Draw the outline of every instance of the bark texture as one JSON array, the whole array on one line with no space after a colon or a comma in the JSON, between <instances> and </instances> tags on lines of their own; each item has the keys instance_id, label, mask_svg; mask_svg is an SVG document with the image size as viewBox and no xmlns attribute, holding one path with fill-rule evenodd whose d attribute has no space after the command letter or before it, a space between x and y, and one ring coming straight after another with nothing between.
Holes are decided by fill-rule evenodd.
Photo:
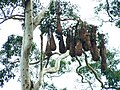
<instances>
[{"instance_id":1,"label":"bark texture","mask_svg":"<svg viewBox=\"0 0 120 90\"><path fill-rule=\"evenodd\" d=\"M32 18L33 20L32 15L32 10L33 12L32 7L32 0L27 0L26 4L24 5L26 5L25 8L25 28L23 38L22 45L21 58L20 62L21 68L21 89L24 90L30 90L31 84L30 86L31 82L30 84L31 80L30 82L29 69L29 56L33 40L33 23Z\"/></svg>"}]
</instances>

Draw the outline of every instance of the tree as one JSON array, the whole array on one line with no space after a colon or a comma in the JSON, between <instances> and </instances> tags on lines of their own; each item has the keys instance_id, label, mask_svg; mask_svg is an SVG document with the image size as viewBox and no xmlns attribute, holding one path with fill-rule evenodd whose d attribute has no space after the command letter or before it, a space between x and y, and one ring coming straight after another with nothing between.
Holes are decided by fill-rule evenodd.
<instances>
[{"instance_id":1,"label":"tree","mask_svg":"<svg viewBox=\"0 0 120 90\"><path fill-rule=\"evenodd\" d=\"M92 59L98 63L100 59L101 65L100 63L102 71L102 73L105 73L107 67L106 62L106 51L104 35L99 33L98 29L97 31L97 26L91 25L81 20L79 16L77 16L76 12L75 14L76 6L71 4L67 2L55 1L51 0L50 4L39 14L35 14L38 12L32 13L35 9L35 7L33 11L33 6L37 7L36 3L33 3L32 0L23 1L15 1L11 0L11 4L9 1L4 1L6 2L1 1L1 5L5 5L0 9L3 13L4 18L0 18L4 20L1 23L8 19L13 19L24 20L23 24L24 34L22 39L22 43L21 45L21 40L20 38L19 42L21 46L22 44L22 48L14 49L12 53L10 51L13 44L13 42L8 41L9 43L6 44L4 48L6 49L0 54L2 55L3 53L7 53L8 60L12 55L16 55L15 53L19 51L18 57L19 55L20 57L20 63L21 71L20 69L21 75L21 82L22 90L29 90L33 89L34 90L38 90L39 88L42 84L43 78L46 73L50 73L51 74L57 72L62 69L66 65L65 62L60 63L60 61L64 59L68 56L70 55L73 59L77 60L79 64L79 66L76 70L76 71L81 77L80 73L81 61L80 59L81 55L84 55L85 62L87 67L84 68L90 69L95 76L96 79L101 83L101 87L103 88L105 87L99 76L93 68L88 62L88 55L91 55ZM11 6L12 7L17 4L17 6L19 6L24 8L23 12L23 16L19 15L14 15L6 16L3 9L7 6ZM41 43L41 49L39 53L35 48L35 46L33 43L33 34L34 30L39 24ZM32 80L30 74L30 65L35 65L37 68L39 72L35 81ZM54 39L54 35L55 33L58 40L59 50L59 52L55 52L54 54L54 50L56 49L56 43ZM46 49L47 50L43 51L43 38L46 34L47 38L47 42ZM58 55L56 60L52 60L51 57L55 58L54 57L55 54L59 54ZM32 58L32 54L34 50L36 50L34 56L34 58ZM67 23L71 21L73 22L69 25ZM10 74L11 76L10 77L14 77L14 74ZM66 38L66 43L65 45L64 38ZM5 73L6 70L5 70L0 72ZM6 80L4 77L1 81ZM14 36L11 36L13 39L14 41ZM11 64L12 69L14 65ZM16 41L15 44L19 45ZM38 16L34 17L34 14ZM8 80L10 78L8 77L7 77ZM2 77L5 75L1 75ZM4 63L4 61L1 62ZM29 62L32 61L34 62Z\"/></svg>"}]
</instances>

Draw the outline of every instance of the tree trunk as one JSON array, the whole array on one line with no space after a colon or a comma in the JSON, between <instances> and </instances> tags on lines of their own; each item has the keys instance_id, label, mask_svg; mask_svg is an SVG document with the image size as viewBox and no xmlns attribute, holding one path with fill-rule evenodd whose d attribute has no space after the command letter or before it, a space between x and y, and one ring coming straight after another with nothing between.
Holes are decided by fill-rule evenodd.
<instances>
[{"instance_id":1,"label":"tree trunk","mask_svg":"<svg viewBox=\"0 0 120 90\"><path fill-rule=\"evenodd\" d=\"M21 67L20 65L21 70L20 68L21 72L20 70L21 74L21 90L30 90L30 85L31 87L30 83L29 68L29 56L33 40L33 23L32 18L33 20L32 15L32 10L33 12L32 7L32 0L27 0L26 4L25 5L25 28L23 36L22 46L21 57L20 63Z\"/></svg>"}]
</instances>

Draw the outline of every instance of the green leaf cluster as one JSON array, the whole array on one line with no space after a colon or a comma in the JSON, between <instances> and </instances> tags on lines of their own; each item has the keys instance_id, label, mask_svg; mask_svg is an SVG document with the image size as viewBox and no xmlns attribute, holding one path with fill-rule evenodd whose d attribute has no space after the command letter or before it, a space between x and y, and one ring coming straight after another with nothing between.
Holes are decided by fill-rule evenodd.
<instances>
[{"instance_id":1,"label":"green leaf cluster","mask_svg":"<svg viewBox=\"0 0 120 90\"><path fill-rule=\"evenodd\" d=\"M95 13L97 14L102 11L105 11L108 15L109 18L110 16L110 20L109 21L111 22L115 22L115 24L119 29L120 27L120 1L118 0L106 0L106 2L102 2L97 6L95 8Z\"/></svg>"}]
</instances>

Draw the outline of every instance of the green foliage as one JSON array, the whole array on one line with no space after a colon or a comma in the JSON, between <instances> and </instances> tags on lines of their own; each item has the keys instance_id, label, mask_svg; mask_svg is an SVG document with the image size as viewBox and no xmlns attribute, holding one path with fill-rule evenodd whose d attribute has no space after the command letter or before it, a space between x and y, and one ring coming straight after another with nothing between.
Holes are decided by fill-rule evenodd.
<instances>
[{"instance_id":1,"label":"green foliage","mask_svg":"<svg viewBox=\"0 0 120 90\"><path fill-rule=\"evenodd\" d=\"M15 68L16 68L20 65L19 61L20 62L21 51L22 41L22 37L20 36L11 35L7 37L9 38L8 39L3 46L0 52L0 62L2 69L0 71L0 84L1 88L3 86L5 81L7 81L7 83L10 79L15 77L15 71L14 73ZM36 45L34 42L31 49L30 57L30 61L36 60L37 62L40 58L40 53L38 49L37 50ZM36 63L35 67L38 67Z\"/></svg>"},{"instance_id":2,"label":"green foliage","mask_svg":"<svg viewBox=\"0 0 120 90\"><path fill-rule=\"evenodd\" d=\"M100 67L101 64L99 60L97 63L93 63L89 64L90 66L96 70L98 76L100 77L105 76L106 78L106 82L104 83L107 88L114 88L112 89L120 88L120 82L119 84L120 80L120 71L117 66L118 66L120 65L120 61L119 59L115 59L119 57L119 51L112 49L114 50L109 51L108 49L107 51L107 55L106 53L107 59L107 66L108 64L106 72L102 73L100 69L101 65ZM76 71L77 71L78 75L82 76L83 80L86 81L84 80L88 80L90 81L94 79L93 75L94 76L90 69L86 66L81 66L81 67L79 66Z\"/></svg>"},{"instance_id":3,"label":"green foliage","mask_svg":"<svg viewBox=\"0 0 120 90\"><path fill-rule=\"evenodd\" d=\"M38 1L37 3L37 0L33 0L32 3L33 1L33 17L35 17L38 13L39 12L43 9L43 7L41 3L41 2Z\"/></svg>"},{"instance_id":4,"label":"green foliage","mask_svg":"<svg viewBox=\"0 0 120 90\"><path fill-rule=\"evenodd\" d=\"M108 21L113 22L115 22L115 24L119 29L120 27L120 1L118 0L106 0L106 2L104 3L102 2L98 5L100 6L95 7L95 13L97 14L102 11L106 11L108 15L109 18L110 16L110 20Z\"/></svg>"},{"instance_id":5,"label":"green foliage","mask_svg":"<svg viewBox=\"0 0 120 90\"><path fill-rule=\"evenodd\" d=\"M55 65L55 60L54 59L50 61L50 67L54 67Z\"/></svg>"},{"instance_id":6,"label":"green foliage","mask_svg":"<svg viewBox=\"0 0 120 90\"><path fill-rule=\"evenodd\" d=\"M60 67L58 73L65 73L65 72L67 69L67 62L65 60L61 60L60 63Z\"/></svg>"},{"instance_id":7,"label":"green foliage","mask_svg":"<svg viewBox=\"0 0 120 90\"><path fill-rule=\"evenodd\" d=\"M110 6L113 6L110 8L110 12L115 18L116 16L120 17L119 14L120 16L120 1L116 0L112 1L110 4Z\"/></svg>"},{"instance_id":8,"label":"green foliage","mask_svg":"<svg viewBox=\"0 0 120 90\"><path fill-rule=\"evenodd\" d=\"M0 52L0 62L2 65L3 69L1 70L0 71L0 86L3 86L4 85L4 81L8 81L7 82L13 77L14 79L15 75L14 72L12 70L20 65L18 64L19 60L21 51L22 39L22 37L20 36L10 35L12 36L9 36L7 41L3 46L1 51ZM12 58L13 56L17 57L16 58L16 59L13 63Z\"/></svg>"},{"instance_id":9,"label":"green foliage","mask_svg":"<svg viewBox=\"0 0 120 90\"><path fill-rule=\"evenodd\" d=\"M120 20L116 22L115 25L119 28L120 28Z\"/></svg>"},{"instance_id":10,"label":"green foliage","mask_svg":"<svg viewBox=\"0 0 120 90\"><path fill-rule=\"evenodd\" d=\"M50 84L50 85L46 82L45 81L42 87L43 89L52 90L57 90L57 88L53 85L55 84Z\"/></svg>"},{"instance_id":11,"label":"green foliage","mask_svg":"<svg viewBox=\"0 0 120 90\"><path fill-rule=\"evenodd\" d=\"M56 28L57 24L57 2L56 0L55 4L52 2L49 8L49 12L48 10L44 15L44 19L43 17L42 20L40 22L40 29L43 34L45 34L49 31L47 30L52 30L50 31L55 32L57 27ZM73 20L78 18L77 13L76 15L76 11L78 11L77 6L72 4L69 2L64 1L60 1L60 14L62 18L60 18L64 20L65 19L69 19ZM66 24L63 22L62 23L63 26L62 27L63 31L67 29L64 28L67 28Z\"/></svg>"},{"instance_id":12,"label":"green foliage","mask_svg":"<svg viewBox=\"0 0 120 90\"><path fill-rule=\"evenodd\" d=\"M2 48L4 49L3 52L6 53L6 57L8 58L12 58L10 57L14 55L15 56L20 56L21 52L20 50L21 50L22 41L22 37L20 36L10 35L12 36L9 36L7 41L3 46Z\"/></svg>"},{"instance_id":13,"label":"green foliage","mask_svg":"<svg viewBox=\"0 0 120 90\"><path fill-rule=\"evenodd\" d=\"M67 64L68 66L70 62L67 63L65 60L61 60L60 63L60 67L58 73L59 74L61 74L62 72L62 74L66 72L67 68ZM50 67L54 67L55 65L56 59L55 61L54 59L49 62Z\"/></svg>"},{"instance_id":14,"label":"green foliage","mask_svg":"<svg viewBox=\"0 0 120 90\"><path fill-rule=\"evenodd\" d=\"M120 80L120 71L117 66L119 66L120 62L120 60L115 58L119 57L119 52L116 50L112 50L114 51L109 52L111 51L107 51L108 63L108 67L105 73L105 75L108 81L107 83L109 86L110 87L115 87L113 88L117 87L115 88L120 88L120 82L119 84Z\"/></svg>"},{"instance_id":15,"label":"green foliage","mask_svg":"<svg viewBox=\"0 0 120 90\"><path fill-rule=\"evenodd\" d=\"M120 80L120 76L118 75L120 75L120 71L116 69L112 69L114 68L110 69L112 68L108 68L106 72L106 79L107 77L109 87L112 87L110 86L115 87L117 87L115 88L120 87L120 82L119 84Z\"/></svg>"},{"instance_id":16,"label":"green foliage","mask_svg":"<svg viewBox=\"0 0 120 90\"><path fill-rule=\"evenodd\" d=\"M20 2L20 0L0 0L0 4L6 5L17 4L15 3Z\"/></svg>"},{"instance_id":17,"label":"green foliage","mask_svg":"<svg viewBox=\"0 0 120 90\"><path fill-rule=\"evenodd\" d=\"M44 82L43 87L42 85L42 89L47 90L58 90L54 85L55 84L49 84L48 82ZM60 90L68 90L65 88L61 89Z\"/></svg>"}]
</instances>

